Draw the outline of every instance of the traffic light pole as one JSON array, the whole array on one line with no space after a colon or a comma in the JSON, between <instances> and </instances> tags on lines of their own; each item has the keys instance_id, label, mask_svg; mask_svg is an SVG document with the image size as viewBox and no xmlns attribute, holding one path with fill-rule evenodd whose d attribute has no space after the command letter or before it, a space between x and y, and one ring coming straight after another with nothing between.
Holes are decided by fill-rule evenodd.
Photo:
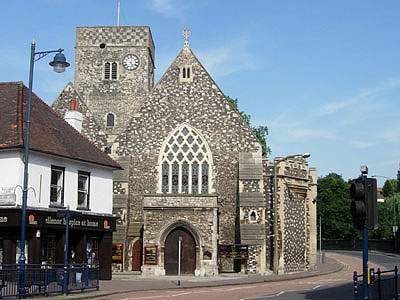
<instances>
[{"instance_id":1,"label":"traffic light pole","mask_svg":"<svg viewBox=\"0 0 400 300\"><path fill-rule=\"evenodd\" d=\"M377 195L377 183L375 178L367 178L368 170L367 166L361 166L361 176L353 180L350 189L350 194L351 200L350 211L352 215L354 228L362 231L363 241L363 299L369 300L368 282L369 280L368 258L368 229L374 230L378 229Z\"/></svg>"},{"instance_id":2,"label":"traffic light pole","mask_svg":"<svg viewBox=\"0 0 400 300\"><path fill-rule=\"evenodd\" d=\"M367 281L368 275L368 228L367 224L368 222L366 219L365 224L365 225L363 229L363 296L364 294L363 299L369 299L368 284L368 279Z\"/></svg>"},{"instance_id":3,"label":"traffic light pole","mask_svg":"<svg viewBox=\"0 0 400 300\"><path fill-rule=\"evenodd\" d=\"M364 223L363 232L363 299L369 299L368 282L367 280L368 276L368 220L366 219ZM362 179L365 183L367 176L363 174L362 175Z\"/></svg>"}]
</instances>

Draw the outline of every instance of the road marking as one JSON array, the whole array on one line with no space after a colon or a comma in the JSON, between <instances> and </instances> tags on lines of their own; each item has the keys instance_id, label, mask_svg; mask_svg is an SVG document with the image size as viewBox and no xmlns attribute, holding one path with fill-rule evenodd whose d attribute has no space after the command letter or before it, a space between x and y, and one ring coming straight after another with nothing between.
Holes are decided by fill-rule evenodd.
<instances>
[{"instance_id":1,"label":"road marking","mask_svg":"<svg viewBox=\"0 0 400 300\"><path fill-rule=\"evenodd\" d=\"M191 294L194 292L183 292L185 293L181 293L169 295L160 295L148 296L136 297L120 299L123 300L130 300L147 299L165 298L179 297L180 296Z\"/></svg>"},{"instance_id":2,"label":"road marking","mask_svg":"<svg viewBox=\"0 0 400 300\"><path fill-rule=\"evenodd\" d=\"M318 285L312 288L314 290L322 286L320 285Z\"/></svg>"}]
</instances>

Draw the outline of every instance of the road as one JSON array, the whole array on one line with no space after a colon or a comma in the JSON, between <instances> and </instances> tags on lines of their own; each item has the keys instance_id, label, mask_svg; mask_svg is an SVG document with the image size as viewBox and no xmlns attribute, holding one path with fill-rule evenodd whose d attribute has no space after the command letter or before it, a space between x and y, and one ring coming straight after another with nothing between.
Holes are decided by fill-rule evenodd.
<instances>
[{"instance_id":1,"label":"road","mask_svg":"<svg viewBox=\"0 0 400 300\"><path fill-rule=\"evenodd\" d=\"M369 253L369 262L377 265L388 270L393 269L396 264L400 269L400 256L398 255L387 255L382 253L370 252ZM360 251L336 251L333 253L344 255L355 257L362 259L362 252Z\"/></svg>"},{"instance_id":2,"label":"road","mask_svg":"<svg viewBox=\"0 0 400 300\"><path fill-rule=\"evenodd\" d=\"M312 289L308 289L293 291L292 292L288 291L280 294L266 295L262 297L248 298L246 299L257 300L271 299L282 300L290 300L294 299L298 300L303 299L317 299L332 300L336 299L347 300L354 300L352 292L353 286L352 282L347 282L349 283L335 285L328 287L323 286ZM369 263L370 267L374 266L382 269L390 270L394 269L395 264L400 268L400 257L396 256L388 255L381 253L369 252ZM362 251L333 251L337 255L342 255L355 258L362 264Z\"/></svg>"},{"instance_id":3,"label":"road","mask_svg":"<svg viewBox=\"0 0 400 300\"><path fill-rule=\"evenodd\" d=\"M208 287L153 291L139 291L100 297L95 299L108 300L123 300L156 299L174 299L178 300L187 299L195 300L199 299L216 300L222 300L227 299L231 300L238 299L257 300L265 299L288 300L307 299L342 300L353 299L352 288L352 277L354 271L361 272L362 267L361 254L356 252L344 252L332 252L327 255L344 263L348 267L339 272L331 274L294 280L249 284L230 286ZM371 261L370 266L377 268L377 264L373 263L380 263L382 267L388 266L391 270L394 264L399 262L399 257L389 257L377 254L370 254Z\"/></svg>"}]
</instances>

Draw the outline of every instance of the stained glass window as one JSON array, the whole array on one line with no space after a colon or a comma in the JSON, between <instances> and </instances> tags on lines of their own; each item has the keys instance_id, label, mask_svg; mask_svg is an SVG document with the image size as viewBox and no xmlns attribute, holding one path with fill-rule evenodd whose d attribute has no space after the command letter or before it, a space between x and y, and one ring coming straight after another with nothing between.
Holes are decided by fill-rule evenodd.
<instances>
[{"instance_id":1,"label":"stained glass window","mask_svg":"<svg viewBox=\"0 0 400 300\"><path fill-rule=\"evenodd\" d=\"M202 167L202 184L201 193L208 193L208 168L209 170L208 164L207 162L203 162Z\"/></svg>"},{"instance_id":2,"label":"stained glass window","mask_svg":"<svg viewBox=\"0 0 400 300\"><path fill-rule=\"evenodd\" d=\"M164 193L168 193L169 189L169 166L167 162L164 162L162 165L162 192Z\"/></svg>"},{"instance_id":3,"label":"stained glass window","mask_svg":"<svg viewBox=\"0 0 400 300\"><path fill-rule=\"evenodd\" d=\"M188 193L189 191L189 180L188 182L189 176L189 166L187 162L185 160L182 165L182 193Z\"/></svg>"},{"instance_id":4,"label":"stained glass window","mask_svg":"<svg viewBox=\"0 0 400 300\"><path fill-rule=\"evenodd\" d=\"M178 193L179 189L177 188L179 188L178 183L179 185L179 166L177 162L174 162L172 165L172 193Z\"/></svg>"},{"instance_id":5,"label":"stained glass window","mask_svg":"<svg viewBox=\"0 0 400 300\"><path fill-rule=\"evenodd\" d=\"M197 162L194 162L192 165L192 192L193 194L197 194L198 192L198 188L199 170L199 166Z\"/></svg>"},{"instance_id":6,"label":"stained glass window","mask_svg":"<svg viewBox=\"0 0 400 300\"><path fill-rule=\"evenodd\" d=\"M184 125L176 130L168 137L167 142L160 152L161 165L160 184L162 193L188 193L190 192L194 194L210 192L210 176L211 154L208 149L206 141L193 129L189 125Z\"/></svg>"}]
</instances>

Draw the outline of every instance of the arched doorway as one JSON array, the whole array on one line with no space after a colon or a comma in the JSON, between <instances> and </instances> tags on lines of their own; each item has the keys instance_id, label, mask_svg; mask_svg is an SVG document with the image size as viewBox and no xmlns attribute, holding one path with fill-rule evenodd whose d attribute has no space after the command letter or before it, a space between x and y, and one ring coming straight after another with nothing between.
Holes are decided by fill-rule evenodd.
<instances>
[{"instance_id":1,"label":"arched doorway","mask_svg":"<svg viewBox=\"0 0 400 300\"><path fill-rule=\"evenodd\" d=\"M182 227L178 227L170 232L166 239L165 244L165 267L166 275L178 275L178 249L179 237L182 237L181 252L181 274L194 274L196 267L196 246L195 241L192 235L189 231Z\"/></svg>"},{"instance_id":2,"label":"arched doorway","mask_svg":"<svg viewBox=\"0 0 400 300\"><path fill-rule=\"evenodd\" d=\"M140 240L138 240L133 244L132 251L132 271L139 271L141 270L142 260L142 244Z\"/></svg>"}]
</instances>

